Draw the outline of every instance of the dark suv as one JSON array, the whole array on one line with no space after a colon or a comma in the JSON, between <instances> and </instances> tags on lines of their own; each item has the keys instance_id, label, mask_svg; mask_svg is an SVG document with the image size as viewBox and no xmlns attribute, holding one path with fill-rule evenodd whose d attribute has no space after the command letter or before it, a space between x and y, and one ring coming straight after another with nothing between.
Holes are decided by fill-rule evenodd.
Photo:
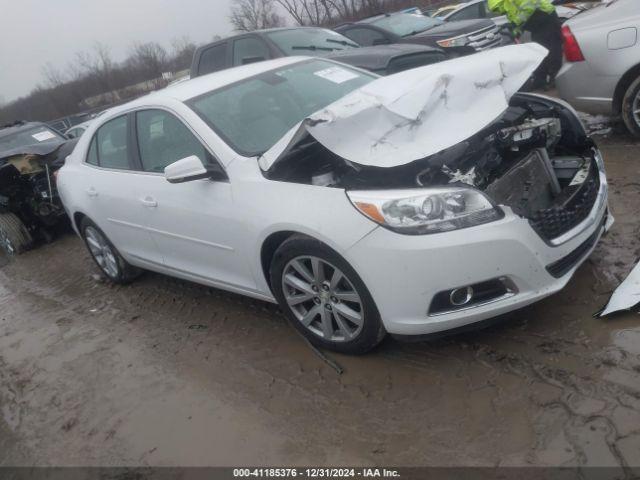
<instances>
[{"instance_id":1,"label":"dark suv","mask_svg":"<svg viewBox=\"0 0 640 480\"><path fill-rule=\"evenodd\" d=\"M342 24L334 30L362 46L412 43L441 48L450 56L456 56L468 54L500 46L506 43L501 33L501 28L489 19L480 19L446 22L437 18L433 18L416 13L409 13L399 12L379 15L353 23Z\"/></svg>"},{"instance_id":2,"label":"dark suv","mask_svg":"<svg viewBox=\"0 0 640 480\"><path fill-rule=\"evenodd\" d=\"M441 49L422 45L384 45L361 48L358 44L331 30L312 27L299 27L262 30L227 38L198 48L195 52L191 68L191 78L232 67L270 59L296 55L313 56L322 56L382 75L386 75L438 62L447 59Z\"/></svg>"}]
</instances>

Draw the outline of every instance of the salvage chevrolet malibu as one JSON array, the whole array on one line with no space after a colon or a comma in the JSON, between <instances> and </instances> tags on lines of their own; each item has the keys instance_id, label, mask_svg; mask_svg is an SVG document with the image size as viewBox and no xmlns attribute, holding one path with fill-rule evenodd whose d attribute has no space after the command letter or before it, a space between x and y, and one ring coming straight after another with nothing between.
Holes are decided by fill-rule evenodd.
<instances>
[{"instance_id":1,"label":"salvage chevrolet malibu","mask_svg":"<svg viewBox=\"0 0 640 480\"><path fill-rule=\"evenodd\" d=\"M455 328L522 307L562 289L611 223L607 208L607 187L602 158L572 109L558 100L517 92L547 53L535 43L505 47L380 78L368 72L324 59L286 58L226 70L185 82L112 110L90 126L58 175L58 188L71 221L100 269L115 283L130 282L143 268L278 303L294 326L314 344L346 353L362 353L372 348L388 333L400 336L426 334Z\"/></svg>"}]
</instances>

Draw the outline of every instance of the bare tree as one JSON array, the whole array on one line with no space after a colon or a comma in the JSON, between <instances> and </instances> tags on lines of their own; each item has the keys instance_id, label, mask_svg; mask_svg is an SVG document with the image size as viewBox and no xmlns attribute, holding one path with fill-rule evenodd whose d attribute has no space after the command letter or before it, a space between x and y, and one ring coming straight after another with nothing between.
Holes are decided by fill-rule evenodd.
<instances>
[{"instance_id":1,"label":"bare tree","mask_svg":"<svg viewBox=\"0 0 640 480\"><path fill-rule=\"evenodd\" d=\"M302 26L307 25L312 25L316 26L325 24L333 21L336 12L333 0L275 0L292 18L297 24Z\"/></svg>"},{"instance_id":2,"label":"bare tree","mask_svg":"<svg viewBox=\"0 0 640 480\"><path fill-rule=\"evenodd\" d=\"M50 88L56 87L65 83L66 81L65 75L56 67L50 62L47 62L41 69L42 76L44 77L46 86Z\"/></svg>"},{"instance_id":3,"label":"bare tree","mask_svg":"<svg viewBox=\"0 0 640 480\"><path fill-rule=\"evenodd\" d=\"M147 43L138 43L133 45L129 59L130 64L134 66L147 80L158 78L168 69L167 54L166 50L159 44L155 42L149 42Z\"/></svg>"},{"instance_id":4,"label":"bare tree","mask_svg":"<svg viewBox=\"0 0 640 480\"><path fill-rule=\"evenodd\" d=\"M284 25L283 19L279 16L275 10L274 0L236 0L231 9L229 20L236 29L240 31L251 31L268 28L278 27Z\"/></svg>"}]
</instances>

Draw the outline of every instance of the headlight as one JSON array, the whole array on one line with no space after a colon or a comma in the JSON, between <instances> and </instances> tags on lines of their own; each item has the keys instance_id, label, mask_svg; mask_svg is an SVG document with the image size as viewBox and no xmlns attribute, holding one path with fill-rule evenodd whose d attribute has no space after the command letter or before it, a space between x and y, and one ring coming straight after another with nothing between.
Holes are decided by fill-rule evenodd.
<instances>
[{"instance_id":1,"label":"headlight","mask_svg":"<svg viewBox=\"0 0 640 480\"><path fill-rule=\"evenodd\" d=\"M437 44L441 47L445 48L456 47L461 47L466 46L468 42L466 37L458 37L441 40L437 41Z\"/></svg>"},{"instance_id":2,"label":"headlight","mask_svg":"<svg viewBox=\"0 0 640 480\"><path fill-rule=\"evenodd\" d=\"M393 191L348 191L347 195L355 207L364 215L383 226L398 233L413 235L436 233L450 231L482 224L500 219L503 215L502 211L494 206L490 200L481 192L467 188L434 188L428 189Z\"/></svg>"}]
</instances>

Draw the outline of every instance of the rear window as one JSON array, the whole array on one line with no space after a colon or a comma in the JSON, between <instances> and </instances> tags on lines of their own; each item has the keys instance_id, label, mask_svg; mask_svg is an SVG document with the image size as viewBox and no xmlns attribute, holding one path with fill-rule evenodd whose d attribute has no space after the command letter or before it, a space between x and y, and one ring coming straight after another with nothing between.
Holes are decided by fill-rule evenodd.
<instances>
[{"instance_id":1,"label":"rear window","mask_svg":"<svg viewBox=\"0 0 640 480\"><path fill-rule=\"evenodd\" d=\"M374 80L375 76L358 71L345 66L322 60L311 60L270 71L194 98L186 103L237 152L245 156L253 156L262 154L270 148L294 126L310 115L334 102L354 90Z\"/></svg>"}]
</instances>

